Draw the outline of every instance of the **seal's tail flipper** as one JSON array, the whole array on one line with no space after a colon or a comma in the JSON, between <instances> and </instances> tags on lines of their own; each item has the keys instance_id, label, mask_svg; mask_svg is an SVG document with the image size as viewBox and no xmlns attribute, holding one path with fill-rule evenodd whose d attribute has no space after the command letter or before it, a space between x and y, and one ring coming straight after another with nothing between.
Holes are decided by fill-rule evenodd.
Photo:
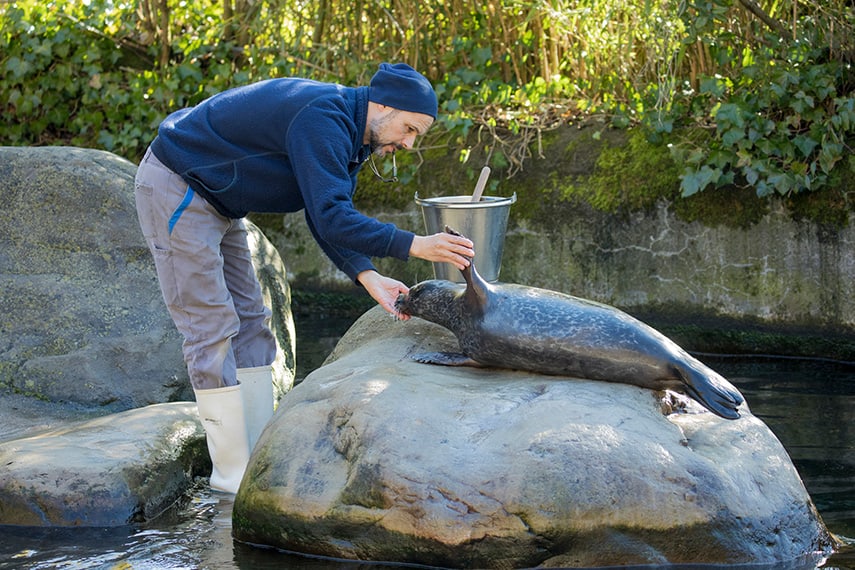
<instances>
[{"instance_id":1,"label":"seal's tail flipper","mask_svg":"<svg viewBox=\"0 0 855 570\"><path fill-rule=\"evenodd\" d=\"M687 394L700 403L710 411L723 418L732 420L740 418L739 407L745 400L735 387L717 373L698 362L699 367L676 365L675 370L682 381Z\"/></svg>"}]
</instances>

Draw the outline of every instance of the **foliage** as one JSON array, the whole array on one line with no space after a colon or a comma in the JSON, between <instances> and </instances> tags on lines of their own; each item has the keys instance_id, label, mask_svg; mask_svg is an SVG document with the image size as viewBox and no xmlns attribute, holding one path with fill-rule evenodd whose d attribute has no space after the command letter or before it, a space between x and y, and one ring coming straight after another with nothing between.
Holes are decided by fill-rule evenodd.
<instances>
[{"instance_id":1,"label":"foliage","mask_svg":"<svg viewBox=\"0 0 855 570\"><path fill-rule=\"evenodd\" d=\"M854 127L852 58L855 51L853 7L845 0L800 3L796 0L518 0L335 1L223 0L8 0L0 6L0 143L19 145L64 144L102 148L137 160L166 114L229 87L272 77L294 75L349 84L366 84L379 61L405 61L425 72L437 88L442 114L422 148L453 148L464 163L476 155L511 177L542 147L542 133L559 125L595 116L606 117L611 127L641 126L655 144L670 143L673 158L682 169L682 194L688 196L707 188L735 184L754 187L759 195L821 189L849 151ZM402 169L401 178L411 177L419 159ZM468 167L476 174L481 164Z\"/></svg>"},{"instance_id":2,"label":"foliage","mask_svg":"<svg viewBox=\"0 0 855 570\"><path fill-rule=\"evenodd\" d=\"M681 141L672 146L675 161L685 165L681 180L682 193L685 197L711 186L718 187L736 184L751 186L760 197L776 193L783 195L819 189L825 186L834 167L851 149L846 146L855 133L855 100L851 97L855 82L850 62L833 59L853 57L851 29L855 23L851 8L840 10L845 20L839 23L848 31L843 48L848 51L838 54L831 53L838 39L822 36L824 13L820 8L796 21L790 38L780 36L786 31L778 25L758 35L761 40L750 44L741 39L736 42L727 26L730 1L714 0L709 2L696 2L695 10L684 13L690 32L685 41L703 41L715 63L710 73L699 75L685 98L686 119L709 130L706 136Z\"/></svg>"},{"instance_id":3,"label":"foliage","mask_svg":"<svg viewBox=\"0 0 855 570\"><path fill-rule=\"evenodd\" d=\"M58 0L47 4L39 2L16 2L2 8L2 25L0 37L0 66L5 71L0 87L0 100L7 103L0 108L2 115L1 139L6 144L67 144L105 149L132 159L138 158L155 135L158 124L171 110L195 103L228 87L260 78L252 69L241 69L233 57L234 45L207 37L184 36L172 43L177 55L165 68L154 63L158 48L137 43L136 18L128 18L128 6L119 7L110 0L95 0L81 4L73 0ZM196 16L201 19L214 17L212 12L201 12Z\"/></svg>"}]
</instances>

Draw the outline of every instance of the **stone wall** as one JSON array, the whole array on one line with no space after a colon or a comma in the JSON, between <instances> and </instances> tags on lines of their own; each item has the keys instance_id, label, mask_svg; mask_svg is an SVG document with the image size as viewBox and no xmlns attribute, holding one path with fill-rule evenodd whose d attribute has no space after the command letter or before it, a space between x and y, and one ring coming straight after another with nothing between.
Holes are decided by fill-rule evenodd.
<instances>
[{"instance_id":1,"label":"stone wall","mask_svg":"<svg viewBox=\"0 0 855 570\"><path fill-rule=\"evenodd\" d=\"M568 223L554 230L540 226L517 225L508 236L507 277L625 307L657 305L700 308L728 317L756 317L767 321L828 325L855 325L855 230L852 225L839 231L824 230L812 222L794 222L779 204L758 223L747 229L710 227L698 222L687 223L677 219L666 202L660 202L652 212L634 213L627 220L582 211Z\"/></svg>"},{"instance_id":2,"label":"stone wall","mask_svg":"<svg viewBox=\"0 0 855 570\"><path fill-rule=\"evenodd\" d=\"M622 216L601 214L585 208L554 228L528 220L512 219L509 225L500 279L564 292L626 308L693 308L728 317L751 317L771 322L826 326L855 326L855 220L844 229L829 229L808 221L794 221L779 203L760 222L747 229L716 227L679 220L664 200L651 211ZM281 230L265 226L265 232L280 250L293 283L330 287L347 286L347 279L326 259L312 239L300 215L285 216ZM433 276L430 265L417 259L409 264L386 260L377 263L383 270L411 284ZM421 215L415 206L402 213L366 212L423 234Z\"/></svg>"}]
</instances>

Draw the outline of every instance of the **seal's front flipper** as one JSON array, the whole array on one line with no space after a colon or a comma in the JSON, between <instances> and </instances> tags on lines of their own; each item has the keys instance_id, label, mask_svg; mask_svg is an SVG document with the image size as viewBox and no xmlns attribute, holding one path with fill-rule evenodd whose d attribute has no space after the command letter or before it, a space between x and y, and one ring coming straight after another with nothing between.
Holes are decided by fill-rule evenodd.
<instances>
[{"instance_id":1,"label":"seal's front flipper","mask_svg":"<svg viewBox=\"0 0 855 570\"><path fill-rule=\"evenodd\" d=\"M411 355L411 359L421 363L451 366L481 366L478 362L461 353L447 352L433 352L429 353L420 353Z\"/></svg>"}]
</instances>

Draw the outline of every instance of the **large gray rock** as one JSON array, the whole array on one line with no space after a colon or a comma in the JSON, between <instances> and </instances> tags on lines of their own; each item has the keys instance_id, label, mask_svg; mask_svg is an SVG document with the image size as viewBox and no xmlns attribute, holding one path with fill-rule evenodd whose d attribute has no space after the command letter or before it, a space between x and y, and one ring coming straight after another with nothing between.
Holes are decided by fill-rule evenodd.
<instances>
[{"instance_id":1,"label":"large gray rock","mask_svg":"<svg viewBox=\"0 0 855 570\"><path fill-rule=\"evenodd\" d=\"M346 334L326 364L287 394L256 448L234 505L234 534L239 540L324 556L417 563L449 567L511 568L537 566L554 567L678 563L773 563L829 550L833 543L784 448L770 430L748 411L737 422L720 419L687 399L654 393L633 386L535 375L510 371L436 367L409 361L407 354L426 350L453 349L457 341L446 330L418 319L396 324L378 309L370 311Z\"/></svg>"},{"instance_id":2,"label":"large gray rock","mask_svg":"<svg viewBox=\"0 0 855 570\"><path fill-rule=\"evenodd\" d=\"M0 388L49 401L71 403L109 413L161 402L194 399L181 352L181 339L166 311L157 282L153 263L138 225L133 195L135 164L103 151L59 147L29 148L0 147L0 284ZM280 347L275 373L280 394L292 386L294 371L294 334L286 272L278 253L254 225L249 224L256 242L255 263L269 304L273 309L273 325Z\"/></svg>"},{"instance_id":3,"label":"large gray rock","mask_svg":"<svg viewBox=\"0 0 855 570\"><path fill-rule=\"evenodd\" d=\"M210 467L204 434L194 403L183 402L156 405L77 423L41 434L0 443L0 524L35 526L118 526L152 519L174 504L193 483L195 475L208 474Z\"/></svg>"}]
</instances>

